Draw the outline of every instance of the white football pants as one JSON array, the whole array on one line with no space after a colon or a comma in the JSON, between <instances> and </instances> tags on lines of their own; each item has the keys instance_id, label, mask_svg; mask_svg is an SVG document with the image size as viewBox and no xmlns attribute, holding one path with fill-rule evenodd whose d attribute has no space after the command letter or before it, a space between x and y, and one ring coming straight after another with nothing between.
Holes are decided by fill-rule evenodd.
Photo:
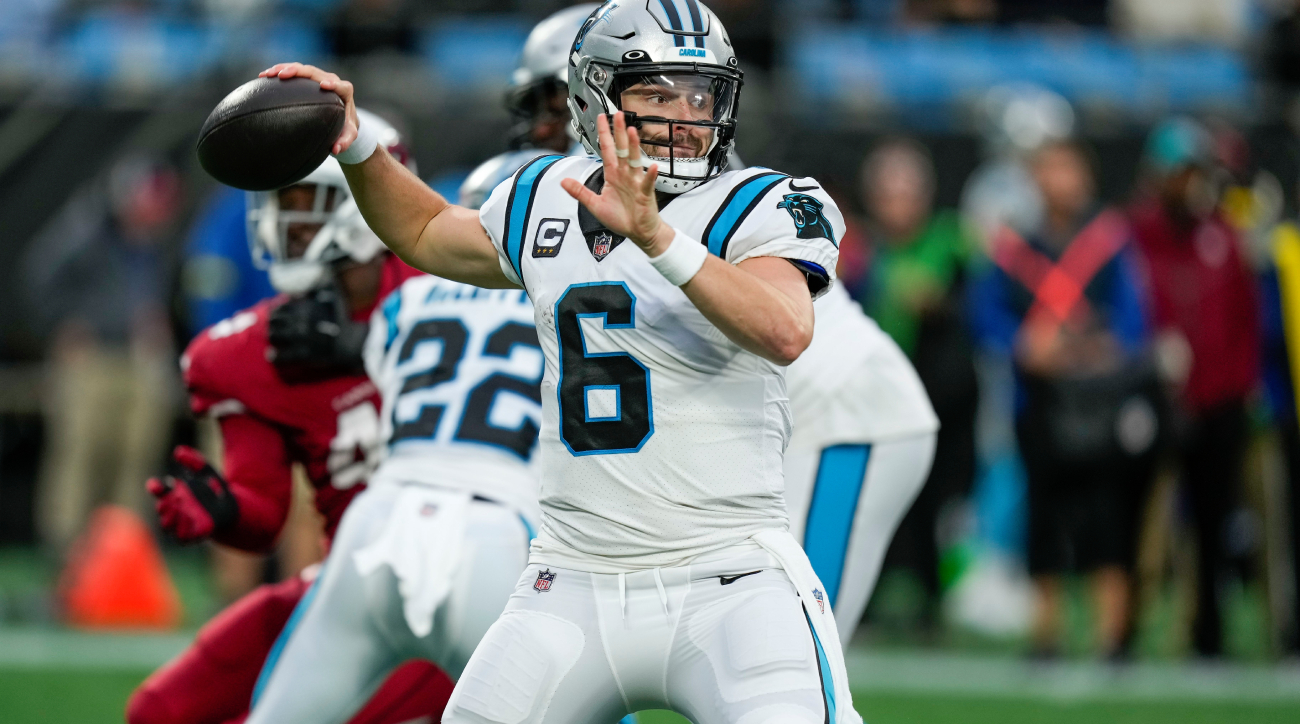
<instances>
[{"instance_id":1,"label":"white football pants","mask_svg":"<svg viewBox=\"0 0 1300 724\"><path fill-rule=\"evenodd\" d=\"M630 712L647 709L673 709L694 722L748 724L824 724L835 704L830 672L822 672L827 661L789 577L761 550L711 563L622 574L598 574L529 564L500 619L492 626L462 674L444 714L443 724L611 724Z\"/></svg>"},{"instance_id":2,"label":"white football pants","mask_svg":"<svg viewBox=\"0 0 1300 724\"><path fill-rule=\"evenodd\" d=\"M787 451L784 460L787 505L789 510L791 534L802 544L819 579L823 582L833 609L842 645L847 646L866 608L895 531L925 483L934 457L936 433L929 433L885 442L836 445L815 451Z\"/></svg>"},{"instance_id":3,"label":"white football pants","mask_svg":"<svg viewBox=\"0 0 1300 724\"><path fill-rule=\"evenodd\" d=\"M270 660L247 724L283 724L289 722L329 724L345 721L361 708L395 666L413 657L430 660L455 679L484 634L501 613L527 561L530 531L518 513L502 505L475 498L466 508L460 562L452 568L449 593L432 614L432 631L420 638L413 633L404 611L404 599L393 569L384 565L362 576L354 556L391 531L402 487L389 485L368 489L352 501L342 520L322 574L290 621L298 620L277 660Z\"/></svg>"}]
</instances>

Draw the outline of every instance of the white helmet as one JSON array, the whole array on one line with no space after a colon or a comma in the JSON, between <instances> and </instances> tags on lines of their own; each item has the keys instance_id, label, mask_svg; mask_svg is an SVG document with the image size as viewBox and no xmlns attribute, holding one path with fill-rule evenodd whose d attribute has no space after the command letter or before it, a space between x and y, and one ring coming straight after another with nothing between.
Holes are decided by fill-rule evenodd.
<instances>
[{"instance_id":1,"label":"white helmet","mask_svg":"<svg viewBox=\"0 0 1300 724\"><path fill-rule=\"evenodd\" d=\"M385 249L384 245L366 224L355 202L339 162L331 156L303 179L292 185L308 188L313 193L311 210L292 211L280 209L280 191L252 192L247 193L247 221L249 245L255 266L267 270L273 287L282 293L301 294L327 283L332 277L331 264L346 259L361 263L369 262ZM413 165L397 131L379 116L358 108L366 124L380 128L380 143L409 167ZM302 254L293 258L288 257L289 229L292 224L311 224L320 226Z\"/></svg>"}]
</instances>

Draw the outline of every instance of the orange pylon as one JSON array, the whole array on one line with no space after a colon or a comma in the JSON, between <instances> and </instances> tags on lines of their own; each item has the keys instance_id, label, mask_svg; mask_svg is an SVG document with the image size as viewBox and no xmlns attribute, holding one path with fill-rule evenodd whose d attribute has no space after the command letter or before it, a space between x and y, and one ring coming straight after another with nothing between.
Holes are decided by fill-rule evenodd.
<instances>
[{"instance_id":1,"label":"orange pylon","mask_svg":"<svg viewBox=\"0 0 1300 724\"><path fill-rule=\"evenodd\" d=\"M182 615L179 596L152 534L137 514L122 506L105 505L95 511L87 528L72 546L68 563L61 576L59 590L65 621L72 626L87 628L133 628L172 629L179 625Z\"/></svg>"}]
</instances>

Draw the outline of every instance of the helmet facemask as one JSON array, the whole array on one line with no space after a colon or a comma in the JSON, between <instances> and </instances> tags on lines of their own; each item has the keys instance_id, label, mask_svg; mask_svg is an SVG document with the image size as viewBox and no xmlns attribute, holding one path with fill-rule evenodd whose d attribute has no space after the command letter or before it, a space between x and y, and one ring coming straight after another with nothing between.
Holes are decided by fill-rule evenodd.
<instances>
[{"instance_id":1,"label":"helmet facemask","mask_svg":"<svg viewBox=\"0 0 1300 724\"><path fill-rule=\"evenodd\" d=\"M597 63L587 63L584 71L586 96L598 98L606 113L623 110L628 126L637 128L644 154L658 166L657 191L675 194L684 193L726 171L727 154L734 140L739 96L742 80L739 70L681 63L626 63L611 71ZM577 119L586 115L582 97L570 97L570 109L575 119L574 126L588 152L597 153L598 143Z\"/></svg>"},{"instance_id":2,"label":"helmet facemask","mask_svg":"<svg viewBox=\"0 0 1300 724\"><path fill-rule=\"evenodd\" d=\"M303 182L275 191L249 193L248 234L255 267L267 269L272 286L282 293L302 294L332 282L334 265L342 261L369 262L383 249L382 244L366 226L345 182L335 184L332 179L319 179L314 183L311 175Z\"/></svg>"},{"instance_id":3,"label":"helmet facemask","mask_svg":"<svg viewBox=\"0 0 1300 724\"><path fill-rule=\"evenodd\" d=\"M570 115L566 104L567 82L554 77L545 77L513 90L507 96L507 107L513 118L509 144L512 149L539 147L562 153L568 150L574 142L569 122Z\"/></svg>"},{"instance_id":4,"label":"helmet facemask","mask_svg":"<svg viewBox=\"0 0 1300 724\"><path fill-rule=\"evenodd\" d=\"M721 173L725 166L726 151L718 152L719 148L730 145L735 125L734 116L738 82L719 73L693 71L656 73L616 72L613 87L617 105L624 112L628 125L637 128L643 152L659 167L659 175L665 182L659 190L681 193Z\"/></svg>"}]
</instances>

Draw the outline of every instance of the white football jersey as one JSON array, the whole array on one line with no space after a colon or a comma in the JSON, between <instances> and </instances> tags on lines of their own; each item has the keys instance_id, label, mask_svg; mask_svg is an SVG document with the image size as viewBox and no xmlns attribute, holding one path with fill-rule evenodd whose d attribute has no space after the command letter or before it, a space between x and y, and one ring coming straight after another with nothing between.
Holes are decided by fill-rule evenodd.
<instances>
[{"instance_id":1,"label":"white football jersey","mask_svg":"<svg viewBox=\"0 0 1300 724\"><path fill-rule=\"evenodd\" d=\"M791 421L782 368L736 346L695 308L683 292L660 275L636 245L613 235L559 186L566 176L597 188L604 175L595 158L548 156L530 162L493 192L479 215L498 252L505 275L525 287L534 304L538 335L547 363L542 383L541 486L542 527L533 545L533 562L604 573L682 564L703 553L742 543L761 530L787 527L781 458L790 435ZM663 220L732 264L761 255L787 258L807 274L816 293L830 285L845 225L836 205L815 182L756 167L723 175L673 199L661 211Z\"/></svg>"},{"instance_id":2,"label":"white football jersey","mask_svg":"<svg viewBox=\"0 0 1300 724\"><path fill-rule=\"evenodd\" d=\"M534 325L532 305L524 292L517 290L487 290L431 276L418 276L404 282L374 311L364 352L365 368L382 395L381 433L385 451L383 461L370 480L371 486L392 482L419 482L468 490L513 507L537 521L537 437L541 419L539 387L544 364Z\"/></svg>"},{"instance_id":3,"label":"white football jersey","mask_svg":"<svg viewBox=\"0 0 1300 724\"><path fill-rule=\"evenodd\" d=\"M788 368L786 377L795 423L791 449L816 450L836 444L882 442L936 431L940 424L916 370L896 343L871 320L841 286L832 290L816 301L814 339L806 351Z\"/></svg>"}]
</instances>

